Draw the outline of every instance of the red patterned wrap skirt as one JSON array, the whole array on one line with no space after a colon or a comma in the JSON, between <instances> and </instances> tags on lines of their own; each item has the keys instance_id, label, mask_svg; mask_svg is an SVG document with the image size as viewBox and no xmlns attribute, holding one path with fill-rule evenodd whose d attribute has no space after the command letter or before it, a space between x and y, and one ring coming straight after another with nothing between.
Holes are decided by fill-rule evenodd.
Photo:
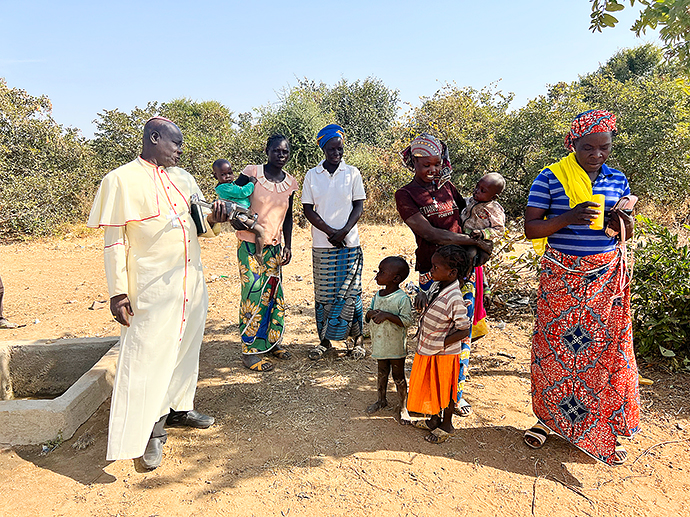
<instances>
[{"instance_id":1,"label":"red patterned wrap skirt","mask_svg":"<svg viewBox=\"0 0 690 517\"><path fill-rule=\"evenodd\" d=\"M617 437L630 437L639 430L640 413L639 404L638 372L634 353L630 307L629 273L625 266L624 251L619 248L613 251L584 257L568 255L549 247L542 259L536 323L533 338L531 372L532 402L535 415L547 427L596 459L612 465Z\"/></svg>"}]
</instances>

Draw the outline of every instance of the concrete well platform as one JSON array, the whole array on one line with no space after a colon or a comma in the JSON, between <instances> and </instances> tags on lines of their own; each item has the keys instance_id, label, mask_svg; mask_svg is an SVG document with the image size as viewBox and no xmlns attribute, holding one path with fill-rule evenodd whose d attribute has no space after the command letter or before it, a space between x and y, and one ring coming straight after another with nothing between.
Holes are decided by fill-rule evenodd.
<instances>
[{"instance_id":1,"label":"concrete well platform","mask_svg":"<svg viewBox=\"0 0 690 517\"><path fill-rule=\"evenodd\" d=\"M20 445L45 443L60 438L67 441L111 394L119 348L119 337L106 337L57 340L53 342L45 341L20 341L0 342L0 444Z\"/></svg>"}]
</instances>

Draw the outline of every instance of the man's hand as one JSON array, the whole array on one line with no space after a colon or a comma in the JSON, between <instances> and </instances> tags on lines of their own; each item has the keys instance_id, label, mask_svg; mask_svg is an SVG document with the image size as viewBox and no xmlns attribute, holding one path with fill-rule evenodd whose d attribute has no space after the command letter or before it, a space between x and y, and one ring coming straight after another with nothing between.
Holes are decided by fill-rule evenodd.
<instances>
[{"instance_id":1,"label":"man's hand","mask_svg":"<svg viewBox=\"0 0 690 517\"><path fill-rule=\"evenodd\" d=\"M226 203L220 200L215 200L212 205L212 213L207 216L207 221L212 225L218 223L227 221L228 217L226 209Z\"/></svg>"},{"instance_id":2,"label":"man's hand","mask_svg":"<svg viewBox=\"0 0 690 517\"><path fill-rule=\"evenodd\" d=\"M133 316L134 314L127 294L121 294L112 297L110 300L110 309L111 313L117 322L129 328L129 316Z\"/></svg>"}]
</instances>

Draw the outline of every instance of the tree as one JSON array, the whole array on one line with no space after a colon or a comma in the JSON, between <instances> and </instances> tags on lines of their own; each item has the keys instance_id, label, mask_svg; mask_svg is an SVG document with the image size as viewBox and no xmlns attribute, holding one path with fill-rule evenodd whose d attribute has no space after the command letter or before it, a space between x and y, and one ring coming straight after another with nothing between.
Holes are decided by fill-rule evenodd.
<instances>
[{"instance_id":1,"label":"tree","mask_svg":"<svg viewBox=\"0 0 690 517\"><path fill-rule=\"evenodd\" d=\"M638 36L645 34L647 29L655 29L660 26L659 34L664 44L665 56L670 60L677 58L686 75L690 73L690 0L637 0L638 5L644 6L639 17L630 29ZM590 0L592 4L591 23L590 30L600 32L606 27L613 27L618 23L618 19L611 13L619 11L624 9L624 0ZM630 7L635 6L636 0L630 0Z\"/></svg>"},{"instance_id":2,"label":"tree","mask_svg":"<svg viewBox=\"0 0 690 517\"><path fill-rule=\"evenodd\" d=\"M279 133L284 135L289 139L291 150L291 159L286 168L301 178L309 168L314 167L322 158L322 154L316 142L316 136L319 130L326 125L333 122L333 113L324 113L321 108L313 89L307 88L302 85L282 92L277 105L269 105L258 109L261 132L267 136L273 133Z\"/></svg>"},{"instance_id":3,"label":"tree","mask_svg":"<svg viewBox=\"0 0 690 517\"><path fill-rule=\"evenodd\" d=\"M506 190L501 196L501 202L507 213L513 216L521 215L524 211L530 186L541 169L566 155L567 151L564 147L564 138L575 115L590 108L581 98L579 84L562 82L548 87L547 93L529 101L525 106L508 114L495 130L495 151L500 164L497 169L507 180Z\"/></svg>"},{"instance_id":4,"label":"tree","mask_svg":"<svg viewBox=\"0 0 690 517\"><path fill-rule=\"evenodd\" d=\"M583 79L581 79L581 83L586 82L586 78L594 75L610 77L620 82L625 82L629 80L648 77L655 72L667 72L662 65L662 54L661 49L654 45L650 44L645 44L634 48L621 50L613 56L593 74L589 74Z\"/></svg>"},{"instance_id":5,"label":"tree","mask_svg":"<svg viewBox=\"0 0 690 517\"><path fill-rule=\"evenodd\" d=\"M529 101L525 106L508 114L504 122L495 129L496 152L503 158L499 169L509 181L501 200L508 213L516 215L524 209L530 185L539 170L567 154L562 141L575 115L589 109L601 108L614 112L617 116L618 133L614 140L614 150L608 163L626 174L636 195L668 203L678 200L678 193L687 193L690 186L690 175L686 167L690 160L690 99L664 65L659 63L654 48L645 45L634 49L626 49L619 52L597 71L571 83L560 83L549 87L548 94Z\"/></svg>"},{"instance_id":6,"label":"tree","mask_svg":"<svg viewBox=\"0 0 690 517\"><path fill-rule=\"evenodd\" d=\"M333 87L326 90L321 103L321 108L324 113L332 112L335 117L335 122L343 127L349 141L373 145L382 144L387 137L390 139L390 130L396 117L398 108L399 92L388 88L378 79L371 76L362 81L349 82L344 78Z\"/></svg>"},{"instance_id":7,"label":"tree","mask_svg":"<svg viewBox=\"0 0 690 517\"><path fill-rule=\"evenodd\" d=\"M43 235L55 232L62 226L84 218L98 180L98 176L93 166L94 156L86 141L76 129L62 127L52 119L50 100L45 96L35 97L20 89L8 87L6 81L0 77L0 236L13 237L24 235Z\"/></svg>"},{"instance_id":8,"label":"tree","mask_svg":"<svg viewBox=\"0 0 690 517\"><path fill-rule=\"evenodd\" d=\"M157 102L149 102L144 109L136 107L129 113L123 112L116 108L111 110L104 109L93 122L97 125L94 138L90 143L97 157L99 168L105 173L133 160L141 152L143 128L146 121L153 116L159 115L160 108Z\"/></svg>"},{"instance_id":9,"label":"tree","mask_svg":"<svg viewBox=\"0 0 690 517\"><path fill-rule=\"evenodd\" d=\"M253 130L250 117L243 116L239 122L235 120L232 113L218 101L198 101L182 98L163 103L151 102L144 108L135 107L129 114L116 109L103 111L95 121L97 130L91 144L98 157L99 166L103 174L134 159L141 152L143 128L147 120L154 116L162 116L170 119L179 126L184 137L183 154L179 164L194 176L206 196L213 197L214 179L211 172L211 164L218 158L228 158L238 172L246 165L262 158L263 150L260 134Z\"/></svg>"},{"instance_id":10,"label":"tree","mask_svg":"<svg viewBox=\"0 0 690 517\"><path fill-rule=\"evenodd\" d=\"M454 179L457 185L472 185L482 175L488 172L498 170L500 163L496 158L495 128L505 121L507 109L513 94L505 94L490 87L479 90L468 87L460 88L449 84L437 91L432 97L423 99L422 105L412 111L406 124L408 130L407 141L422 132L428 132L438 137L447 144L454 173Z\"/></svg>"}]
</instances>

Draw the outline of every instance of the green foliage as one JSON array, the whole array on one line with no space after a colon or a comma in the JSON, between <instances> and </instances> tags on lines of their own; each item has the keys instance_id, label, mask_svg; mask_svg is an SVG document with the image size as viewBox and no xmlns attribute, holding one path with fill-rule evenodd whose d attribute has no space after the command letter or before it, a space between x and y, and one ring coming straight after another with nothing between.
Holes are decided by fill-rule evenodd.
<instances>
[{"instance_id":1,"label":"green foliage","mask_svg":"<svg viewBox=\"0 0 690 517\"><path fill-rule=\"evenodd\" d=\"M512 94L506 95L492 87L479 90L467 87L459 88L454 85L445 85L430 98L423 99L422 105L411 112L406 123L409 141L420 132L426 132L436 135L447 144L454 173L453 179L457 185L469 188L485 173L499 170L500 163L496 158L495 128L505 119L507 108L512 98Z\"/></svg>"},{"instance_id":2,"label":"green foliage","mask_svg":"<svg viewBox=\"0 0 690 517\"><path fill-rule=\"evenodd\" d=\"M523 229L519 221L508 221L505 234L494 242L494 250L491 258L484 268L484 272L488 279L491 286L491 308L493 313L516 312L522 312L529 309L530 303L536 299L536 280L539 266L539 257L525 238Z\"/></svg>"},{"instance_id":3,"label":"green foliage","mask_svg":"<svg viewBox=\"0 0 690 517\"><path fill-rule=\"evenodd\" d=\"M597 70L573 82L550 85L546 93L509 112L512 94L500 92L494 84L480 90L448 84L397 120L398 93L375 78L353 81L342 80L332 86L305 80L282 92L276 102L236 116L219 102L178 99L163 103L151 102L128 113L117 109L101 111L96 118L96 136L87 143L73 130L63 130L50 117L50 102L3 85L0 154L0 173L6 177L21 174L25 185L37 190L42 181L51 188L38 194L5 180L0 187L19 209L5 217L1 232L18 234L45 231L40 211L29 216L37 202L68 207L58 218L76 220L89 210L91 192L103 174L133 159L140 152L143 125L150 116L162 115L178 123L184 135L184 153L180 164L194 175L207 196L213 197L211 163L218 158L228 158L237 173L249 164L264 162L266 137L275 132L284 133L291 142L292 158L286 168L301 181L305 172L324 158L315 140L317 132L326 124L337 122L346 129L345 160L361 169L368 195L363 220L384 222L398 220L393 193L413 177L402 165L398 154L420 131L435 134L448 144L454 172L453 182L467 195L481 175L497 170L509 180L500 200L510 218L523 213L531 183L542 168L566 155L562 142L575 115L590 108L605 108L617 114L619 130L609 164L627 174L634 194L665 204L685 197L690 189L690 98L673 67L660 61L660 51L651 44L619 51ZM44 180L27 177L41 169L57 172ZM296 202L295 214L302 209Z\"/></svg>"},{"instance_id":4,"label":"green foliage","mask_svg":"<svg viewBox=\"0 0 690 517\"><path fill-rule=\"evenodd\" d=\"M618 133L614 140L614 150L608 162L610 166L624 171L630 182L632 190L638 195L666 201L677 197L677 192L687 192L690 185L690 177L687 166L690 159L690 98L674 79L652 73L623 82L601 75L591 77L582 92L582 97L591 106L605 107L617 115Z\"/></svg>"},{"instance_id":5,"label":"green foliage","mask_svg":"<svg viewBox=\"0 0 690 517\"><path fill-rule=\"evenodd\" d=\"M84 201L93 195L97 182L92 151L76 129L65 129L52 119L50 101L46 96L35 97L20 89L9 88L4 79L0 78L0 237L43 235L55 232L61 226L84 217L87 205Z\"/></svg>"},{"instance_id":6,"label":"green foliage","mask_svg":"<svg viewBox=\"0 0 690 517\"><path fill-rule=\"evenodd\" d=\"M690 248L686 238L683 246L679 242L679 236L673 233L667 228L639 215L636 233L642 236L635 249L634 277L631 286L633 318L633 329L637 353L641 356L654 356L677 357L687 365L690 358ZM685 225L686 230L690 230L690 226Z\"/></svg>"},{"instance_id":7,"label":"green foliage","mask_svg":"<svg viewBox=\"0 0 690 517\"><path fill-rule=\"evenodd\" d=\"M412 172L404 166L398 153L392 150L363 144L348 147L344 158L347 163L358 168L362 174L365 183L367 198L365 205L364 218L368 221L384 223L393 223L401 221L396 208L394 195L395 191L412 180Z\"/></svg>"},{"instance_id":8,"label":"green foliage","mask_svg":"<svg viewBox=\"0 0 690 517\"><path fill-rule=\"evenodd\" d=\"M212 163L219 158L226 158L231 155L236 132L233 126L235 122L230 111L218 101L206 101L198 102L187 99L177 99L161 105L160 114L176 123L180 128L184 137L183 153L179 166L191 173L196 179L204 194L211 199L214 197L213 191L216 181L212 174ZM232 162L235 167L239 165L237 160Z\"/></svg>"},{"instance_id":9,"label":"green foliage","mask_svg":"<svg viewBox=\"0 0 690 517\"><path fill-rule=\"evenodd\" d=\"M660 70L660 66L662 62L662 54L659 48L651 44L645 44L634 48L621 50L609 59L606 64L601 66L593 75L608 77L620 82L625 82L632 79L647 77ZM581 84L587 87L587 76L581 80Z\"/></svg>"},{"instance_id":10,"label":"green foliage","mask_svg":"<svg viewBox=\"0 0 690 517\"><path fill-rule=\"evenodd\" d=\"M399 94L397 90L390 90L378 79L369 77L363 81L349 82L344 78L330 89L326 88L321 103L321 109L326 113L332 112L336 123L342 126L349 142L362 143L373 145L389 143L391 129L397 113Z\"/></svg>"},{"instance_id":11,"label":"green foliage","mask_svg":"<svg viewBox=\"0 0 690 517\"><path fill-rule=\"evenodd\" d=\"M529 190L533 180L541 169L566 155L567 151L564 147L564 135L570 130L570 123L574 116L588 108L581 98L580 89L576 83L559 83L550 87L548 93L530 101L521 109L508 113L496 128L495 140L496 144L495 150L499 164L497 171L504 175L507 181L506 189L502 195L500 201L508 215L515 217L523 213Z\"/></svg>"},{"instance_id":12,"label":"green foliage","mask_svg":"<svg viewBox=\"0 0 690 517\"><path fill-rule=\"evenodd\" d=\"M150 118L160 114L160 108L157 102L149 102L145 108L136 107L128 114L117 109L105 110L97 115L95 137L90 143L97 157L99 169L105 173L133 160L141 152L143 129L145 122Z\"/></svg>"},{"instance_id":13,"label":"green foliage","mask_svg":"<svg viewBox=\"0 0 690 517\"><path fill-rule=\"evenodd\" d=\"M117 109L104 111L98 114L96 135L91 144L97 156L100 170L104 174L132 160L141 152L143 128L147 120L154 116L162 116L171 120L179 126L184 136L183 154L179 165L194 175L205 195L212 198L215 181L212 175L211 165L217 158L228 158L238 171L246 165L262 159L265 142L260 132L253 130L250 118L244 113L238 123L227 108L217 101L206 101L198 102L183 98L164 103L151 102L143 109L136 107L128 114Z\"/></svg>"},{"instance_id":14,"label":"green foliage","mask_svg":"<svg viewBox=\"0 0 690 517\"><path fill-rule=\"evenodd\" d=\"M502 158L498 169L508 180L507 188L501 198L501 202L509 215L515 216L523 211L531 183L539 170L564 156L563 140L575 115L588 109L599 108L607 109L617 114L618 134L614 140L614 150L607 164L623 171L630 181L633 192L640 196L667 202L677 198L677 192L687 192L690 187L690 175L687 167L690 157L690 136L689 132L690 98L664 65L659 64L655 48L645 45L638 48L620 51L596 72L571 83L559 83L550 87L548 93L530 101L521 109L508 113L495 130L495 153Z\"/></svg>"},{"instance_id":15,"label":"green foliage","mask_svg":"<svg viewBox=\"0 0 690 517\"><path fill-rule=\"evenodd\" d=\"M278 104L259 108L259 124L263 134L281 133L288 137L291 150L291 159L287 168L301 179L307 170L315 166L323 157L322 153L316 142L316 136L319 130L326 125L333 122L333 117L331 113L324 113L312 90L302 87L297 87L282 93Z\"/></svg>"},{"instance_id":16,"label":"green foliage","mask_svg":"<svg viewBox=\"0 0 690 517\"><path fill-rule=\"evenodd\" d=\"M638 5L644 6L639 17L630 29L638 36L645 34L647 29L655 30L658 26L660 37L664 43L664 49L668 60L678 60L686 74L690 73L690 42L687 38L690 34L690 0L637 0ZM624 9L624 0L590 0L592 4L591 23L590 30L600 32L607 27L613 27L618 23L618 19L610 13L619 11ZM636 0L630 0L630 7L635 6Z\"/></svg>"}]
</instances>

